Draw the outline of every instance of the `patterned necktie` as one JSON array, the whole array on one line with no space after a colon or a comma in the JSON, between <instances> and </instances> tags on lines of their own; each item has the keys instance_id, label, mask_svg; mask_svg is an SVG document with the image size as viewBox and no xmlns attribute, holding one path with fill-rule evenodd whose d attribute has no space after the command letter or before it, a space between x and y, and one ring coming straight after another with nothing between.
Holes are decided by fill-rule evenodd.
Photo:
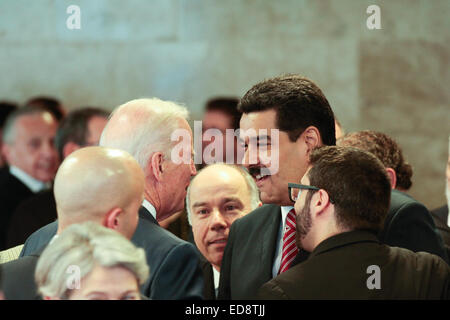
<instances>
[{"instance_id":1,"label":"patterned necktie","mask_svg":"<svg viewBox=\"0 0 450 320\"><path fill-rule=\"evenodd\" d=\"M286 227L285 232L283 238L283 242L282 257L280 267L278 274L280 274L288 270L292 262L298 253L298 249L296 245L296 227L295 212L293 208L289 212L286 218Z\"/></svg>"}]
</instances>

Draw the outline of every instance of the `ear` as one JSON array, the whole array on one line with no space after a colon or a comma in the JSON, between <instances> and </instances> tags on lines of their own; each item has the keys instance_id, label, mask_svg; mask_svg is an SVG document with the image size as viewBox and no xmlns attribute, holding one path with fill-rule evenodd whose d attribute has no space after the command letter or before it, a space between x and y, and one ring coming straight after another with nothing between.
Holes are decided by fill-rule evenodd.
<instances>
[{"instance_id":1,"label":"ear","mask_svg":"<svg viewBox=\"0 0 450 320\"><path fill-rule=\"evenodd\" d=\"M151 172L157 181L161 181L162 179L162 175L164 170L163 165L164 159L164 155L160 152L155 152L151 157L148 165Z\"/></svg>"},{"instance_id":2,"label":"ear","mask_svg":"<svg viewBox=\"0 0 450 320\"><path fill-rule=\"evenodd\" d=\"M63 155L64 159L65 158L71 154L73 152L81 148L81 146L73 142L69 142L65 144L62 151Z\"/></svg>"},{"instance_id":3,"label":"ear","mask_svg":"<svg viewBox=\"0 0 450 320\"><path fill-rule=\"evenodd\" d=\"M322 143L319 130L316 127L312 126L308 126L302 134L304 140L308 148L307 153L310 154L313 149L321 145Z\"/></svg>"},{"instance_id":4,"label":"ear","mask_svg":"<svg viewBox=\"0 0 450 320\"><path fill-rule=\"evenodd\" d=\"M112 209L106 214L106 215L103 222L103 226L104 226L110 229L117 230L117 229L119 226L119 215L123 213L123 210L120 208L116 207Z\"/></svg>"},{"instance_id":5,"label":"ear","mask_svg":"<svg viewBox=\"0 0 450 320\"><path fill-rule=\"evenodd\" d=\"M397 179L395 170L391 168L386 168L386 171L391 183L391 188L394 189L396 188L396 181Z\"/></svg>"},{"instance_id":6,"label":"ear","mask_svg":"<svg viewBox=\"0 0 450 320\"><path fill-rule=\"evenodd\" d=\"M313 195L311 199L311 212L314 217L322 216L328 212L327 207L328 209L331 204L330 199L328 194L325 190L321 189L316 192Z\"/></svg>"}]
</instances>

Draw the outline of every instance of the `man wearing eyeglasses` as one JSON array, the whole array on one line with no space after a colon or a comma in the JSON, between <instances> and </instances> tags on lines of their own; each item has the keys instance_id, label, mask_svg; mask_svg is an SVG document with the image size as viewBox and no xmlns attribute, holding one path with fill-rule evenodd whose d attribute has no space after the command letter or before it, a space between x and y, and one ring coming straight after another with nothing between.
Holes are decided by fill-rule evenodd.
<instances>
[{"instance_id":1,"label":"man wearing eyeglasses","mask_svg":"<svg viewBox=\"0 0 450 320\"><path fill-rule=\"evenodd\" d=\"M295 214L287 192L288 182L299 181L307 169L309 162L309 153L320 145L335 145L335 132L334 115L325 96L317 85L309 79L296 75L287 75L266 80L257 84L246 93L238 105L239 111L243 112L240 122L240 140L244 149L243 163L255 180L260 192L261 201L266 205L235 221L231 226L228 240L222 260L219 290L219 299L253 299L261 285L279 274L288 270L297 254L295 243Z\"/></svg>"},{"instance_id":2,"label":"man wearing eyeglasses","mask_svg":"<svg viewBox=\"0 0 450 320\"><path fill-rule=\"evenodd\" d=\"M316 149L310 156L311 167L301 180L301 184L290 183L288 195L295 204L296 220L296 241L298 245L311 253L306 261L294 267L263 285L259 292L259 297L265 299L448 299L450 291L450 267L438 256L424 252L416 253L406 249L388 246L381 243L377 236L382 227L389 208L391 191L390 184L383 165L374 155L358 149L332 146Z\"/></svg>"}]
</instances>

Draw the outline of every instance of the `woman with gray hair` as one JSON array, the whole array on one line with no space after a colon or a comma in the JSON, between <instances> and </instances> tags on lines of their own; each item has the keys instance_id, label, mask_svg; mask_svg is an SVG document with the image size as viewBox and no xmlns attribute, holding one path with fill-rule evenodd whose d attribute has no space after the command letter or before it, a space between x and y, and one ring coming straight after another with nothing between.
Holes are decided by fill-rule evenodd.
<instances>
[{"instance_id":1,"label":"woman with gray hair","mask_svg":"<svg viewBox=\"0 0 450 320\"><path fill-rule=\"evenodd\" d=\"M117 232L92 222L87 222L82 224L76 224L69 227L50 244L43 252L38 261L35 273L35 278L39 292L45 300L56 299L64 299L75 300L79 299L100 300L140 300L139 284L143 284L149 276L149 269L146 262L144 250L136 247L127 239Z\"/></svg>"}]
</instances>

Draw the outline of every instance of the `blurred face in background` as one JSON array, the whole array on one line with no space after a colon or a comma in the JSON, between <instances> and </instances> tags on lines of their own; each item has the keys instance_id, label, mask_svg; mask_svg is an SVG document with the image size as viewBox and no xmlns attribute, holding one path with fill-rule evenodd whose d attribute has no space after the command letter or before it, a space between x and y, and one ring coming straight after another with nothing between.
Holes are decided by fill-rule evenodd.
<instances>
[{"instance_id":1,"label":"blurred face in background","mask_svg":"<svg viewBox=\"0 0 450 320\"><path fill-rule=\"evenodd\" d=\"M58 123L50 113L47 112L20 116L16 121L14 127L14 141L10 144L5 143L2 148L5 157L9 165L15 166L34 178L43 182L48 182L54 179L59 163L57 152L54 146L54 138L58 127Z\"/></svg>"}]
</instances>

